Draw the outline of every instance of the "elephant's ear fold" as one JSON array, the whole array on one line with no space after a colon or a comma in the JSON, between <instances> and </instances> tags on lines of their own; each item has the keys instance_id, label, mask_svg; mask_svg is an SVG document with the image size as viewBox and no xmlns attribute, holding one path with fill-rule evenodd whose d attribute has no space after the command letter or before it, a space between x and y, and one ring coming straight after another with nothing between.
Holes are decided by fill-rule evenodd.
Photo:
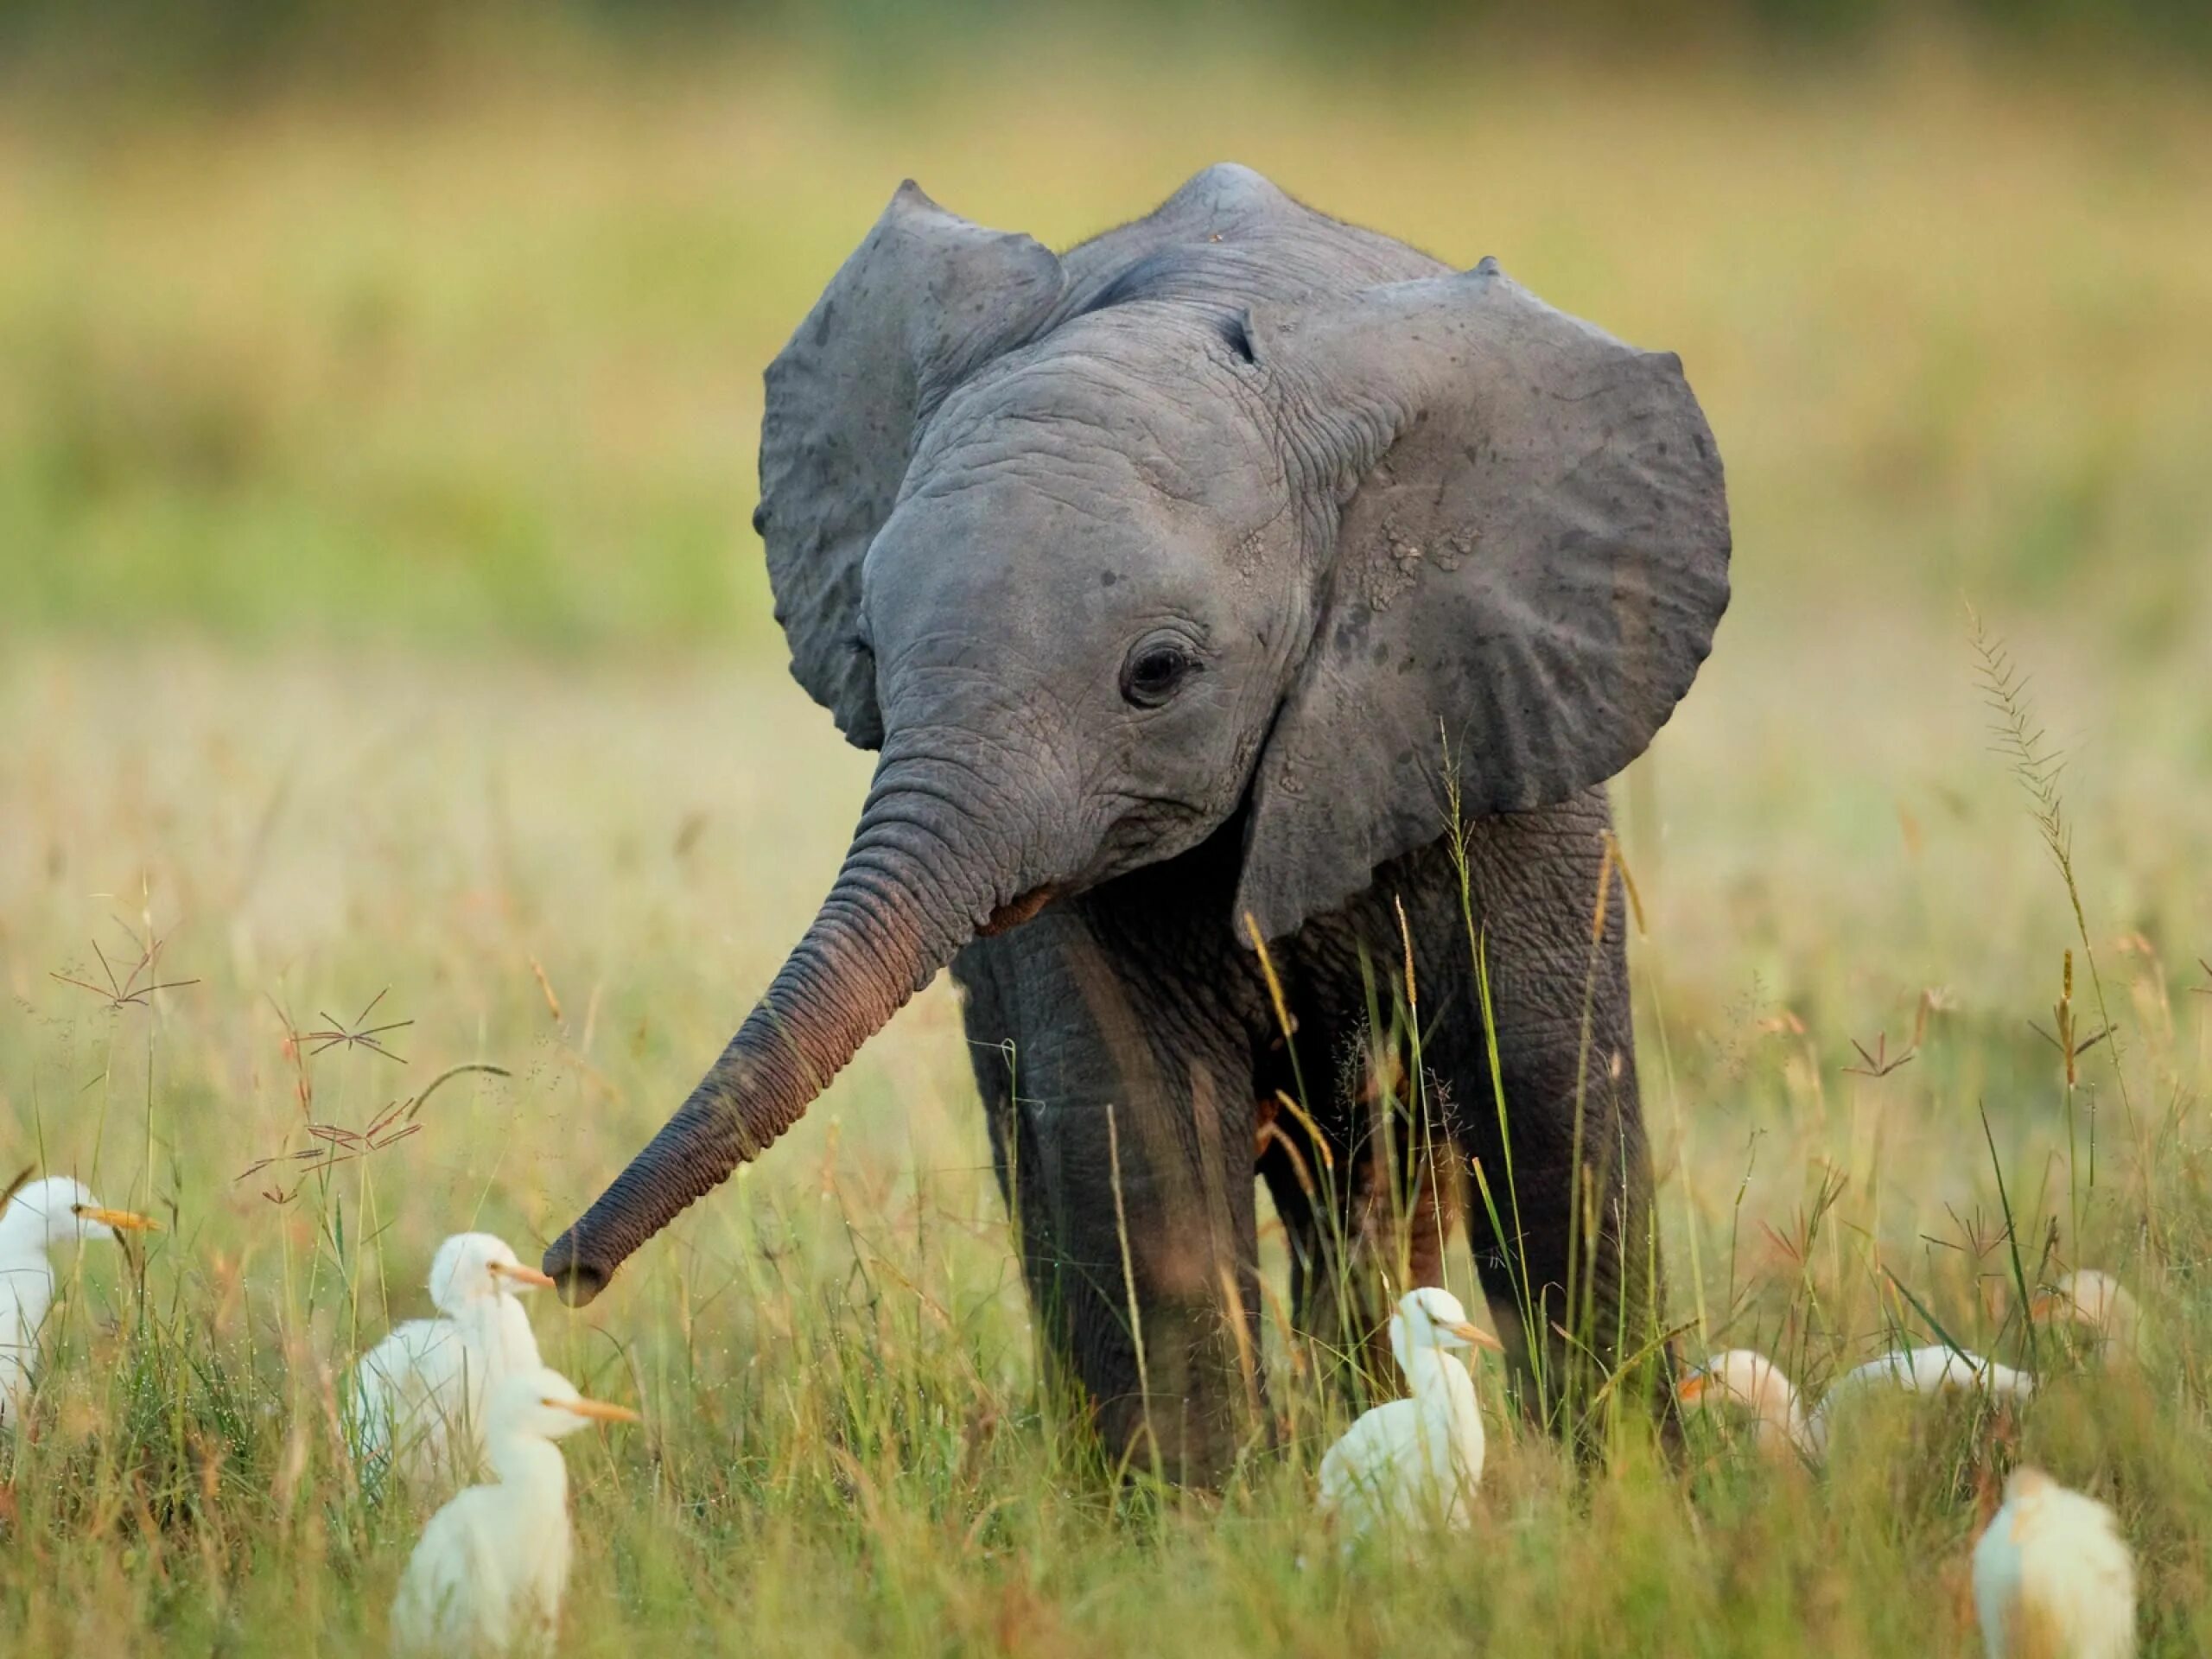
<instances>
[{"instance_id":1,"label":"elephant's ear fold","mask_svg":"<svg viewBox=\"0 0 2212 1659\"><path fill-rule=\"evenodd\" d=\"M1065 284L1058 257L1027 236L990 231L944 210L908 180L767 370L760 461L760 502L753 523L764 539L777 616L789 639L794 676L857 747L875 747L882 739L871 658L858 632L861 563L868 545L893 508L918 429L950 390L993 359L1028 341L1042 329Z\"/></svg>"},{"instance_id":2,"label":"elephant's ear fold","mask_svg":"<svg viewBox=\"0 0 2212 1659\"><path fill-rule=\"evenodd\" d=\"M1282 378L1290 408L1320 411L1313 487L1336 531L1312 645L1256 770L1239 905L1272 938L1363 888L1377 864L1436 840L1449 830L1453 786L1463 819L1554 804L1611 777L1642 752L1690 685L1727 601L1730 535L1721 466L1712 435L1674 355L1643 353L1543 304L1486 262L1464 275L1383 286L1317 308L1255 315L1257 359Z\"/></svg>"}]
</instances>

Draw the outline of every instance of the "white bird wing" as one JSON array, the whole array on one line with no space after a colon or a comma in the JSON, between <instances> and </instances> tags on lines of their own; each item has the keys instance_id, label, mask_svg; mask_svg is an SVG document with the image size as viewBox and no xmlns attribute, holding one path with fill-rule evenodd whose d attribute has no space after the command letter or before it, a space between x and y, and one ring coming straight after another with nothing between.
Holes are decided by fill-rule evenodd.
<instances>
[{"instance_id":1,"label":"white bird wing","mask_svg":"<svg viewBox=\"0 0 2212 1659\"><path fill-rule=\"evenodd\" d=\"M355 1430L357 1455L366 1464L392 1467L412 1478L438 1471L445 1461L449 1427L467 1414L465 1347L454 1326L446 1320L416 1320L401 1324L362 1357L356 1368Z\"/></svg>"},{"instance_id":2,"label":"white bird wing","mask_svg":"<svg viewBox=\"0 0 2212 1659\"><path fill-rule=\"evenodd\" d=\"M2024 1399L2033 1396L2036 1386L2034 1376L2028 1372L1991 1362L1982 1374L1982 1384L1994 1395L2004 1398Z\"/></svg>"},{"instance_id":3,"label":"white bird wing","mask_svg":"<svg viewBox=\"0 0 2212 1659\"><path fill-rule=\"evenodd\" d=\"M0 1266L0 1427L19 1420L28 1405L33 1385L33 1370L39 1334L53 1297L54 1271L42 1249L34 1258L12 1260Z\"/></svg>"},{"instance_id":4,"label":"white bird wing","mask_svg":"<svg viewBox=\"0 0 2212 1659\"><path fill-rule=\"evenodd\" d=\"M400 1408L391 1414L400 1433L394 1461L410 1478L480 1475L486 1471L484 1415L490 1391L503 1376L541 1365L536 1338L519 1299L504 1293L471 1300L454 1316L402 1325L377 1350L378 1368L406 1380L392 1402Z\"/></svg>"},{"instance_id":5,"label":"white bird wing","mask_svg":"<svg viewBox=\"0 0 2212 1659\"><path fill-rule=\"evenodd\" d=\"M2047 1485L2033 1497L2009 1498L1977 1543L1973 1558L1975 1601L1987 1659L2015 1659L2030 1653L2063 1654L2069 1659L2130 1659L2136 1653L2133 1560L2110 1510L2093 1499L2066 1489Z\"/></svg>"},{"instance_id":6,"label":"white bird wing","mask_svg":"<svg viewBox=\"0 0 2212 1659\"><path fill-rule=\"evenodd\" d=\"M2065 1652L2088 1659L2129 1659L2136 1652L2134 1567L2133 1555L2109 1508L2079 1492L2058 1488L2044 1498L2046 1516L2032 1546L2033 1599L2048 1624L2063 1637Z\"/></svg>"},{"instance_id":7,"label":"white bird wing","mask_svg":"<svg viewBox=\"0 0 2212 1659\"><path fill-rule=\"evenodd\" d=\"M21 1301L7 1276L0 1274L0 1427L21 1418L30 1391L30 1344L23 1320Z\"/></svg>"},{"instance_id":8,"label":"white bird wing","mask_svg":"<svg viewBox=\"0 0 2212 1659\"><path fill-rule=\"evenodd\" d=\"M1887 1385L1912 1395L1980 1390L2002 1397L2025 1397L2033 1394L2033 1378L2024 1372L1994 1363L1970 1352L1933 1344L1910 1351L1896 1350L1853 1369L1832 1383L1809 1416L1808 1426L1814 1445L1823 1452L1835 1408L1868 1394L1878 1385Z\"/></svg>"},{"instance_id":9,"label":"white bird wing","mask_svg":"<svg viewBox=\"0 0 2212 1659\"><path fill-rule=\"evenodd\" d=\"M2009 1505L1999 1510L1976 1545L1973 1555L1973 1585L1977 1618L1983 1637L1986 1659L2003 1659L2021 1583L2021 1556L2012 1536L2013 1511Z\"/></svg>"},{"instance_id":10,"label":"white bird wing","mask_svg":"<svg viewBox=\"0 0 2212 1659\"><path fill-rule=\"evenodd\" d=\"M506 1578L486 1529L488 1488L473 1488L458 1495L433 1516L410 1557L393 1605L391 1624L395 1653L443 1656L499 1651L507 1644Z\"/></svg>"},{"instance_id":11,"label":"white bird wing","mask_svg":"<svg viewBox=\"0 0 2212 1659\"><path fill-rule=\"evenodd\" d=\"M1339 1517L1357 1530L1371 1526L1389 1513L1410 1513L1418 1507L1417 1486L1423 1478L1427 1445L1416 1402L1409 1399L1399 1399L1373 1408L1358 1418L1325 1454L1319 1471L1319 1505L1325 1513Z\"/></svg>"},{"instance_id":12,"label":"white bird wing","mask_svg":"<svg viewBox=\"0 0 2212 1659\"><path fill-rule=\"evenodd\" d=\"M513 1295L502 1295L499 1299L496 1340L499 1351L499 1375L507 1375L519 1370L537 1369L542 1363L533 1329L522 1301Z\"/></svg>"},{"instance_id":13,"label":"white bird wing","mask_svg":"<svg viewBox=\"0 0 2212 1659\"><path fill-rule=\"evenodd\" d=\"M1910 1380L1903 1385L1916 1392L1980 1390L2004 1396L2023 1395L2032 1392L2032 1381L2026 1374L1966 1351L1932 1346L1917 1349L1910 1357Z\"/></svg>"}]
</instances>

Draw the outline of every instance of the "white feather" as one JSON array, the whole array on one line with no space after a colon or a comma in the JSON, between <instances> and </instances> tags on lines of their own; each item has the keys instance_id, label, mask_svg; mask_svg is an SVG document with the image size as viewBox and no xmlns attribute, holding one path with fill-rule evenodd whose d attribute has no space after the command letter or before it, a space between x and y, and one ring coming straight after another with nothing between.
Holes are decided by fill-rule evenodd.
<instances>
[{"instance_id":1,"label":"white feather","mask_svg":"<svg viewBox=\"0 0 2212 1659\"><path fill-rule=\"evenodd\" d=\"M2050 1293L2037 1298L2030 1308L2032 1318L2061 1318L2088 1332L2094 1338L2098 1358L2106 1363L2134 1357L2140 1349L2142 1336L2140 1309L2134 1298L2114 1276L2092 1268L2066 1274Z\"/></svg>"},{"instance_id":2,"label":"white feather","mask_svg":"<svg viewBox=\"0 0 2212 1659\"><path fill-rule=\"evenodd\" d=\"M2037 1469L2016 1469L2006 1485L2006 1499L1976 1545L1973 1560L1974 1597L1987 1659L2126 1659L2136 1652L2133 1560L2110 1509L2056 1484Z\"/></svg>"},{"instance_id":3,"label":"white feather","mask_svg":"<svg viewBox=\"0 0 2212 1659\"><path fill-rule=\"evenodd\" d=\"M472 1478L486 1466L485 1412L489 1393L503 1376L541 1364L535 1337L517 1293L533 1287L535 1271L521 1268L512 1249L493 1235L464 1233L445 1240L434 1261L428 1285L443 1319L404 1321L362 1357L355 1370L352 1431L356 1456L372 1490L389 1471L413 1480L458 1473Z\"/></svg>"},{"instance_id":4,"label":"white feather","mask_svg":"<svg viewBox=\"0 0 2212 1659\"><path fill-rule=\"evenodd\" d=\"M98 1215L107 1215L83 1184L67 1177L50 1177L20 1187L0 1214L0 1427L22 1421L29 1404L39 1341L54 1299L57 1280L49 1251L78 1240L109 1240L117 1235ZM144 1225L143 1218L124 1217L127 1224Z\"/></svg>"},{"instance_id":5,"label":"white feather","mask_svg":"<svg viewBox=\"0 0 2212 1659\"><path fill-rule=\"evenodd\" d=\"M2034 1379L2026 1373L1967 1352L1935 1344L1908 1351L1897 1350L1855 1368L1832 1383L1807 1421L1808 1438L1816 1458L1825 1458L1835 1411L1865 1397L1878 1386L1890 1386L1909 1394L1957 1394L1979 1391L1997 1398L2025 1399L2034 1392Z\"/></svg>"},{"instance_id":6,"label":"white feather","mask_svg":"<svg viewBox=\"0 0 2212 1659\"><path fill-rule=\"evenodd\" d=\"M1710 1356L1704 1367L1683 1379L1680 1392L1683 1403L1701 1412L1724 1406L1740 1408L1753 1414L1755 1444L1768 1456L1791 1458L1814 1455L1806 1414L1795 1387L1781 1368L1764 1356L1749 1350L1730 1350Z\"/></svg>"},{"instance_id":7,"label":"white feather","mask_svg":"<svg viewBox=\"0 0 2212 1659\"><path fill-rule=\"evenodd\" d=\"M1455 1298L1438 1288L1423 1288L1405 1296L1390 1324L1391 1344L1412 1396L1376 1407L1359 1417L1325 1456L1319 1471L1319 1508L1352 1538L1383 1525L1464 1527L1469 1523L1485 1459L1485 1438L1473 1379L1451 1351L1471 1346L1465 1312Z\"/></svg>"},{"instance_id":8,"label":"white feather","mask_svg":"<svg viewBox=\"0 0 2212 1659\"><path fill-rule=\"evenodd\" d=\"M583 1399L558 1372L527 1367L507 1375L490 1393L485 1438L498 1484L469 1488L453 1497L432 1517L409 1561L393 1605L391 1625L394 1651L399 1655L453 1656L546 1651L556 1634L573 1554L564 1461L553 1442L611 1412Z\"/></svg>"}]
</instances>

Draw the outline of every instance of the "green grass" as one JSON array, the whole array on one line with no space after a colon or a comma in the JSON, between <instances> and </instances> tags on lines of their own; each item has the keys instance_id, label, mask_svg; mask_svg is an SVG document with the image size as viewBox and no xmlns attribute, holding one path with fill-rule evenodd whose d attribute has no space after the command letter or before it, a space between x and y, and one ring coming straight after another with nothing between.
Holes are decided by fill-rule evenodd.
<instances>
[{"instance_id":1,"label":"green grass","mask_svg":"<svg viewBox=\"0 0 2212 1659\"><path fill-rule=\"evenodd\" d=\"M6 840L0 956L14 1010L0 1069L15 1146L169 1219L137 1280L111 1249L79 1260L35 1442L12 1451L19 1513L0 1570L0 1628L25 1652L84 1642L244 1654L372 1649L420 1510L360 1507L334 1445L331 1387L351 1354L424 1301L416 1287L437 1236L481 1224L530 1249L566 1224L710 1055L825 883L866 773L779 676L704 664L556 669L67 647L18 657L0 689L3 790L26 829ZM1116 1491L1044 1404L950 997L940 986L899 1018L785 1144L645 1251L588 1313L537 1309L546 1352L592 1390L640 1404L649 1427L570 1446L585 1546L569 1624L576 1652L721 1637L767 1650L1298 1650L1480 1637L1500 1651L1764 1653L1798 1638L1834 1654L1967 1652L1961 1581L1986 1427L1943 1414L1880 1416L1848 1433L1826 1478L1795 1478L1707 1436L1671 1470L1629 1427L1586 1480L1497 1408L1482 1525L1431 1559L1311 1571L1310 1472L1337 1412L1268 1332L1288 1453L1255 1456L1221 1503ZM1623 795L1649 931L1637 954L1675 1315L1774 1352L1812 1386L1907 1330L2024 1357L1985 1105L2031 1283L2077 1261L2117 1267L2147 1300L2158 1338L2139 1376L2075 1372L2044 1344L2055 1389L2024 1418L2017 1449L2113 1500L2145 1560L2145 1627L2161 1653L2199 1651L2212 1625L2202 1565L2212 1526L2202 1374L2212 1322L2202 1287L2212 1219L2203 1105L2212 1009L2186 943L2121 947L2113 920L2170 942L2206 931L2194 888L2127 913L2096 874L2121 846L2139 870L2202 861L2203 822L2152 823L2085 790L2071 804L2138 1122L2119 1108L2108 1044L2083 1060L2100 1154L2075 1230L2063 1079L2026 1020L2048 1020L2071 918L2003 762L1984 753L1964 639L1923 641L1929 675L1834 710L1807 647L1795 682L1751 642L1721 680L1769 690L1703 699ZM450 1079L421 1109L422 1133L319 1179L249 1165L308 1145L307 1120L356 1128L467 1062L506 1067ZM118 1011L48 974L97 975L150 916L175 990ZM1913 733L1910 764L1883 775L1760 731L1889 725ZM393 1052L288 1051L286 1031L351 1020L383 988ZM1909 1042L1923 989L1947 981L1913 1062L1878 1080L1854 1074L1851 1040ZM1871 774L1927 815L1916 847L1853 822ZM2195 763L2146 747L2133 784L2181 801ZM1937 816L1910 773L1940 774L1956 806Z\"/></svg>"},{"instance_id":2,"label":"green grass","mask_svg":"<svg viewBox=\"0 0 2212 1659\"><path fill-rule=\"evenodd\" d=\"M569 1651L1395 1653L1425 1643L1502 1652L1904 1655L1974 1653L1964 1573L1983 1474L2018 1454L2113 1502L2141 1559L2146 1651L2212 1648L2212 913L2208 601L2212 106L2187 86L2004 83L1952 56L1900 54L1835 79L1708 67L1579 74L1541 64L1391 87L1235 60L1141 77L1113 57L1020 76L987 69L857 106L798 63L707 62L663 83L490 73L404 105L285 99L101 131L61 117L0 126L0 1173L35 1156L169 1223L136 1266L104 1247L73 1258L33 1440L0 1449L16 1501L0 1550L0 1650L372 1652L424 1506L360 1504L334 1439L334 1389L352 1355L409 1314L438 1237L480 1224L531 1251L568 1224L680 1096L773 971L834 872L868 770L783 674L746 521L760 367L903 172L967 212L1064 241L1148 203L1199 162L1240 156L1325 204L1469 260L1491 251L1544 294L1687 359L1731 462L1739 595L1694 696L1616 792L1647 922L1633 950L1672 1313L1704 1344L1764 1346L1811 1388L1910 1331L2024 1361L2018 1289L2078 1262L2120 1271L2154 1322L2140 1370L2101 1373L2042 1343L2048 1391L2011 1431L1949 1413L1875 1412L1815 1478L1702 1429L1675 1467L1628 1421L1586 1471L1516 1423L1485 1370L1493 1451L1477 1529L1436 1548L1340 1567L1311 1522L1311 1471L1341 1411L1271 1319L1268 1348L1286 1450L1255 1455L1218 1501L1114 1485L1039 1389L952 997L935 986L872 1044L789 1139L645 1251L589 1311L535 1308L548 1357L648 1423L569 1443L582 1545L565 1643ZM2083 926L1984 708L1961 593L2009 639L2056 747ZM468 1062L422 1106L422 1132L320 1177L252 1164L310 1147L309 1122L356 1129ZM125 930L160 936L165 993L118 1009L59 979L135 953ZM2078 1027L2115 1021L2071 1090L2044 1040L2071 948ZM352 1018L381 990L392 1051L302 1052L288 1033ZM1876 1079L1853 1047L1882 1039L1915 1058Z\"/></svg>"}]
</instances>

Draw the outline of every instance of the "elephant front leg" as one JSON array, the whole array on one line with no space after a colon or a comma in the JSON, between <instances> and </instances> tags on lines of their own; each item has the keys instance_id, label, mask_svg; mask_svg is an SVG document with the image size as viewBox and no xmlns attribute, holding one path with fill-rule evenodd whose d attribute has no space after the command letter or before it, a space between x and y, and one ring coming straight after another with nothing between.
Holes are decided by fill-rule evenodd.
<instances>
[{"instance_id":1,"label":"elephant front leg","mask_svg":"<svg viewBox=\"0 0 2212 1659\"><path fill-rule=\"evenodd\" d=\"M1044 953L1031 938L1021 954L1018 992L976 985L964 962L961 976L970 987L968 1016L1004 1193L1014 1221L1048 1370L1081 1388L1108 1455L1185 1484L1217 1484L1264 1421L1249 1063L1231 1041L1147 1020L1141 1003L1109 976L1079 935Z\"/></svg>"},{"instance_id":2,"label":"elephant front leg","mask_svg":"<svg viewBox=\"0 0 2212 1659\"><path fill-rule=\"evenodd\" d=\"M1459 1084L1454 1116L1460 1143L1480 1164L1468 1213L1477 1268L1526 1400L1539 1414L1560 1427L1593 1428L1589 1408L1602 1391L1610 1408L1645 1396L1664 1400L1663 1292L1650 1166L1640 1109L1624 957L1625 904L1614 877L1602 911L1597 909L1602 861L1602 797L1551 811L1487 823L1469 842L1484 916L1499 1077L1493 1091L1479 1020L1462 1020L1451 1034Z\"/></svg>"},{"instance_id":3,"label":"elephant front leg","mask_svg":"<svg viewBox=\"0 0 2212 1659\"><path fill-rule=\"evenodd\" d=\"M1078 1376L1095 1401L1103 1441L1179 1482L1212 1485L1221 1479L1263 1421L1255 1212L1249 1158L1238 1169L1227 1155L1250 1129L1210 1135L1211 1089L1201 1079L1187 1098L1105 1106L1059 1129L1064 1152L1082 1173L1071 1203L1061 1205L1061 1259L1039 1264L1032 1280L1052 1279L1049 1291L1068 1306L1067 1335Z\"/></svg>"},{"instance_id":4,"label":"elephant front leg","mask_svg":"<svg viewBox=\"0 0 2212 1659\"><path fill-rule=\"evenodd\" d=\"M1646 1393L1661 1401L1662 1274L1647 1157L1640 1135L1625 1124L1602 1081L1581 1110L1585 1136L1578 1160L1572 1135L1515 1134L1511 1168L1495 1134L1478 1137L1482 1180L1489 1191L1469 1207L1469 1230L1478 1272L1524 1402L1534 1414L1560 1428L1591 1429L1587 1411L1600 1392L1624 1402ZM1571 1092L1559 1101L1559 1113L1571 1125L1574 1114ZM1624 1366L1649 1375L1612 1382Z\"/></svg>"}]
</instances>

